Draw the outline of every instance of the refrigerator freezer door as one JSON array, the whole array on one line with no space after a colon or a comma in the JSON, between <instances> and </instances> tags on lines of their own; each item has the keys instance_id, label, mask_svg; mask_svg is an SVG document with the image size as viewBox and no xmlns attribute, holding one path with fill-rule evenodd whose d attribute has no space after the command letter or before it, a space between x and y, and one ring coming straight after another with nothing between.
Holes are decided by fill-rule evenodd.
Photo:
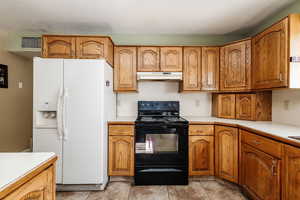
<instances>
[{"instance_id":1,"label":"refrigerator freezer door","mask_svg":"<svg viewBox=\"0 0 300 200\"><path fill-rule=\"evenodd\" d=\"M57 107L57 103L59 92L63 82L63 59L45 59L36 57L34 60L34 91L35 97L36 111L56 111Z\"/></svg>"},{"instance_id":2,"label":"refrigerator freezer door","mask_svg":"<svg viewBox=\"0 0 300 200\"><path fill-rule=\"evenodd\" d=\"M68 134L64 141L63 148L63 161L64 159L63 168L63 184L101 184L103 181L103 174L101 173L100 154L101 150L100 146L101 139L100 135L101 131L101 112L100 107L102 99L101 93L103 80L101 74L103 70L103 60L81 60L69 59L64 61L64 87L68 90L68 94L65 98L65 109L64 117L65 121L64 126L64 132Z\"/></svg>"},{"instance_id":3,"label":"refrigerator freezer door","mask_svg":"<svg viewBox=\"0 0 300 200\"><path fill-rule=\"evenodd\" d=\"M62 140L60 140L57 134L57 130L55 129L34 129L33 134L33 151L36 152L54 152L58 157L58 159L56 163L56 183L60 185L63 181L62 180Z\"/></svg>"}]
</instances>

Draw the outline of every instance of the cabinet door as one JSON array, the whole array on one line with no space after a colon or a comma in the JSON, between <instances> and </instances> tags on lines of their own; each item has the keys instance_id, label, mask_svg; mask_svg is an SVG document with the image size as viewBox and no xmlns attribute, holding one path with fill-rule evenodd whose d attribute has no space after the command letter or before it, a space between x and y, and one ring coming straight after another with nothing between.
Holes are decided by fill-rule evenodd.
<instances>
[{"instance_id":1,"label":"cabinet door","mask_svg":"<svg viewBox=\"0 0 300 200\"><path fill-rule=\"evenodd\" d=\"M93 59L104 58L105 56L105 45L107 38L93 37L76 37L76 56L77 58L86 59Z\"/></svg>"},{"instance_id":2,"label":"cabinet door","mask_svg":"<svg viewBox=\"0 0 300 200\"><path fill-rule=\"evenodd\" d=\"M218 97L218 117L225 118L234 119L235 117L235 94L219 94Z\"/></svg>"},{"instance_id":3,"label":"cabinet door","mask_svg":"<svg viewBox=\"0 0 300 200\"><path fill-rule=\"evenodd\" d=\"M159 61L160 61L159 47L138 47L138 71L141 72L145 72L160 71Z\"/></svg>"},{"instance_id":4,"label":"cabinet door","mask_svg":"<svg viewBox=\"0 0 300 200\"><path fill-rule=\"evenodd\" d=\"M161 71L166 72L181 72L182 70L182 55L183 55L182 51L182 47L162 47L160 48L161 60Z\"/></svg>"},{"instance_id":5,"label":"cabinet door","mask_svg":"<svg viewBox=\"0 0 300 200\"><path fill-rule=\"evenodd\" d=\"M133 176L134 174L134 140L132 136L109 136L109 175L112 176Z\"/></svg>"},{"instance_id":6,"label":"cabinet door","mask_svg":"<svg viewBox=\"0 0 300 200\"><path fill-rule=\"evenodd\" d=\"M202 90L218 90L219 88L219 47L203 47L202 50L202 75Z\"/></svg>"},{"instance_id":7,"label":"cabinet door","mask_svg":"<svg viewBox=\"0 0 300 200\"><path fill-rule=\"evenodd\" d=\"M241 42L225 46L225 47L221 48L221 54L220 58L221 62L220 71L220 90L226 91L227 90L233 90L231 91L250 89L251 71L250 73L251 61L251 41L249 40L247 41Z\"/></svg>"},{"instance_id":8,"label":"cabinet door","mask_svg":"<svg viewBox=\"0 0 300 200\"><path fill-rule=\"evenodd\" d=\"M75 45L76 41L75 37L69 36L43 36L43 39L42 56L46 58L75 58Z\"/></svg>"},{"instance_id":9,"label":"cabinet door","mask_svg":"<svg viewBox=\"0 0 300 200\"><path fill-rule=\"evenodd\" d=\"M253 65L252 69L253 79L253 89L284 87L288 86L288 48L288 18L286 18L266 30L258 35L253 39Z\"/></svg>"},{"instance_id":10,"label":"cabinet door","mask_svg":"<svg viewBox=\"0 0 300 200\"><path fill-rule=\"evenodd\" d=\"M136 47L115 47L114 52L114 65L115 63L114 72L114 90L117 91L136 91L137 89L136 84L137 86L136 73Z\"/></svg>"},{"instance_id":11,"label":"cabinet door","mask_svg":"<svg viewBox=\"0 0 300 200\"><path fill-rule=\"evenodd\" d=\"M199 47L185 47L184 50L184 57L183 76L183 90L187 91L192 90L200 90L201 88L201 48Z\"/></svg>"},{"instance_id":12,"label":"cabinet door","mask_svg":"<svg viewBox=\"0 0 300 200\"><path fill-rule=\"evenodd\" d=\"M236 94L236 119L247 120L255 120L255 99L256 95L254 94Z\"/></svg>"},{"instance_id":13,"label":"cabinet door","mask_svg":"<svg viewBox=\"0 0 300 200\"><path fill-rule=\"evenodd\" d=\"M189 136L189 175L214 175L214 136Z\"/></svg>"},{"instance_id":14,"label":"cabinet door","mask_svg":"<svg viewBox=\"0 0 300 200\"><path fill-rule=\"evenodd\" d=\"M241 171L242 175L241 179L242 185L246 190L254 199L269 200L280 200L280 161L277 159L263 152L251 147L246 144L242 144L242 150L241 148L242 156L242 169Z\"/></svg>"},{"instance_id":15,"label":"cabinet door","mask_svg":"<svg viewBox=\"0 0 300 200\"><path fill-rule=\"evenodd\" d=\"M55 186L53 180L55 171L53 166L51 166L27 182L4 198L2 199L1 197L1 200L55 200Z\"/></svg>"},{"instance_id":16,"label":"cabinet door","mask_svg":"<svg viewBox=\"0 0 300 200\"><path fill-rule=\"evenodd\" d=\"M237 183L238 181L238 129L236 128L221 126L215 126L216 149L216 172L219 177L227 180L233 182Z\"/></svg>"},{"instance_id":17,"label":"cabinet door","mask_svg":"<svg viewBox=\"0 0 300 200\"><path fill-rule=\"evenodd\" d=\"M284 148L284 162L283 167L284 167L283 171L282 192L283 196L282 199L285 200L300 200L300 195L299 191L300 187L300 149L286 145Z\"/></svg>"}]
</instances>

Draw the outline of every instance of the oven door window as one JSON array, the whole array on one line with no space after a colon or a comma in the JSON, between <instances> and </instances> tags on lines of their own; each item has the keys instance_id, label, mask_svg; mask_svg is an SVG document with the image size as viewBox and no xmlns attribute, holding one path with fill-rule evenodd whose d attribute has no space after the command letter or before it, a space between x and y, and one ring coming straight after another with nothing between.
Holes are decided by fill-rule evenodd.
<instances>
[{"instance_id":1,"label":"oven door window","mask_svg":"<svg viewBox=\"0 0 300 200\"><path fill-rule=\"evenodd\" d=\"M145 143L136 143L136 148L137 152L135 153L144 153L148 154L161 153L177 153L178 151L178 135L176 134L145 134Z\"/></svg>"}]
</instances>

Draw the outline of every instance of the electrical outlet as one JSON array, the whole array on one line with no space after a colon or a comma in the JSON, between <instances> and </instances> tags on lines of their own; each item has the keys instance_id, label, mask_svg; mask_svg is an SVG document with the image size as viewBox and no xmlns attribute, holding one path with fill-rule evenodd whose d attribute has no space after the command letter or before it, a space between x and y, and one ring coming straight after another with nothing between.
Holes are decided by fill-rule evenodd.
<instances>
[{"instance_id":1,"label":"electrical outlet","mask_svg":"<svg viewBox=\"0 0 300 200\"><path fill-rule=\"evenodd\" d=\"M195 102L195 106L198 107L200 106L200 100L197 99Z\"/></svg>"},{"instance_id":2,"label":"electrical outlet","mask_svg":"<svg viewBox=\"0 0 300 200\"><path fill-rule=\"evenodd\" d=\"M18 84L19 89L22 89L23 87L23 82L21 81L19 81Z\"/></svg>"},{"instance_id":3,"label":"electrical outlet","mask_svg":"<svg viewBox=\"0 0 300 200\"><path fill-rule=\"evenodd\" d=\"M284 100L283 105L284 103L284 110L289 110L290 104L290 100Z\"/></svg>"}]
</instances>

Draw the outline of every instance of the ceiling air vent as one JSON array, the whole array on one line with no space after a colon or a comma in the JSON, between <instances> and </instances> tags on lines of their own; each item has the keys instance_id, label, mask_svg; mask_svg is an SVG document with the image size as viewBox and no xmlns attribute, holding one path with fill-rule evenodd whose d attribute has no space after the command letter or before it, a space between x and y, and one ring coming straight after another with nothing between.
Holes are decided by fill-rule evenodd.
<instances>
[{"instance_id":1,"label":"ceiling air vent","mask_svg":"<svg viewBox=\"0 0 300 200\"><path fill-rule=\"evenodd\" d=\"M41 48L41 37L22 37L22 48Z\"/></svg>"}]
</instances>

